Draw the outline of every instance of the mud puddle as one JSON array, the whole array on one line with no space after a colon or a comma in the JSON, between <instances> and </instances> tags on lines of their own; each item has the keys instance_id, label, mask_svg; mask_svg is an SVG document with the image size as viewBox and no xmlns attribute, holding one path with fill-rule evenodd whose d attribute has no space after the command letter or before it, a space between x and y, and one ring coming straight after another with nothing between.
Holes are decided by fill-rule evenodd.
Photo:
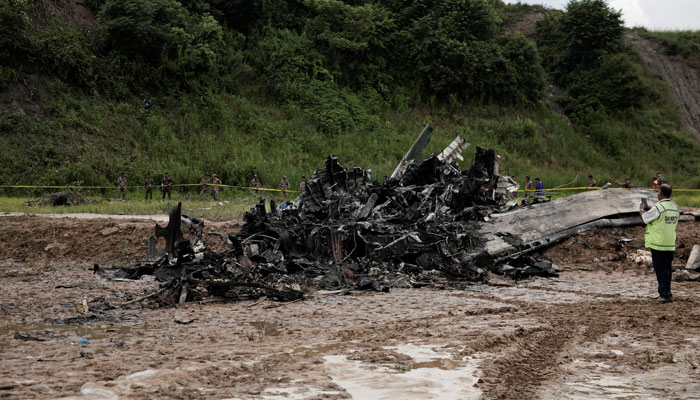
<instances>
[{"instance_id":1,"label":"mud puddle","mask_svg":"<svg viewBox=\"0 0 700 400\"><path fill-rule=\"evenodd\" d=\"M573 392L572 399L630 399L655 399L655 397L649 397L649 394L634 388L632 383L623 377L609 376L601 376L586 382L568 384Z\"/></svg>"},{"instance_id":2,"label":"mud puddle","mask_svg":"<svg viewBox=\"0 0 700 400\"><path fill-rule=\"evenodd\" d=\"M399 373L385 365L373 365L360 361L348 359L347 355L324 355L324 367L334 383L342 388L355 399L477 399L481 398L481 392L475 385L479 379L478 360L470 358L454 360L449 353L435 351L433 346L423 345L404 344L397 346L384 348L413 358L412 369Z\"/></svg>"}]
</instances>

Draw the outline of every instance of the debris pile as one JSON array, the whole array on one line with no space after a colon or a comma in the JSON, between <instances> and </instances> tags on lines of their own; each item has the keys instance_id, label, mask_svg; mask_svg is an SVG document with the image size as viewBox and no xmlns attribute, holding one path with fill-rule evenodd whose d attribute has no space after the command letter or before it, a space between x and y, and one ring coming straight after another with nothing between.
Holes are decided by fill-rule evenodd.
<instances>
[{"instance_id":1,"label":"debris pile","mask_svg":"<svg viewBox=\"0 0 700 400\"><path fill-rule=\"evenodd\" d=\"M684 267L679 268L674 271L674 279L677 281L700 281L700 245L694 245L691 251L686 263Z\"/></svg>"},{"instance_id":2,"label":"debris pile","mask_svg":"<svg viewBox=\"0 0 700 400\"><path fill-rule=\"evenodd\" d=\"M237 235L227 235L232 249L218 254L205 253L185 240L180 232L180 221L192 219L180 215L180 204L172 211L168 228L156 227L156 235L166 239L166 254L156 261L120 271L119 277L134 279L149 273L164 283L159 292L152 295L161 305L220 297L237 299L267 297L287 301L301 298L307 289L352 289L385 291L392 287L451 286L487 280L488 270L518 279L536 275L557 276L552 264L521 256L505 265L496 264L488 253L479 251L482 239L476 225L494 212L503 212L513 206L499 190L498 159L492 150L476 148L474 164L468 171L461 172L454 161L457 157L453 150L462 151L467 145L459 138L441 153L434 154L419 163L405 157L400 171L383 185L371 180L371 171L343 167L336 156L328 156L323 169L317 170L303 186L297 207L288 207L280 212L272 200L269 209L265 199L244 215L245 225Z\"/></svg>"}]
</instances>

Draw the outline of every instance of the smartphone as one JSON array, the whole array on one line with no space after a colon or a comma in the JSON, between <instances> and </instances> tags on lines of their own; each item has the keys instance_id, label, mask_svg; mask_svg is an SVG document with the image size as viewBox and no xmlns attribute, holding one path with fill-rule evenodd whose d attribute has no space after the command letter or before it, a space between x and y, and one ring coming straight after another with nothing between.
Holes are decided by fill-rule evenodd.
<instances>
[{"instance_id":1,"label":"smartphone","mask_svg":"<svg viewBox=\"0 0 700 400\"><path fill-rule=\"evenodd\" d=\"M647 200L646 198L642 198L642 203L644 207L644 209L649 209L650 207L648 205Z\"/></svg>"}]
</instances>

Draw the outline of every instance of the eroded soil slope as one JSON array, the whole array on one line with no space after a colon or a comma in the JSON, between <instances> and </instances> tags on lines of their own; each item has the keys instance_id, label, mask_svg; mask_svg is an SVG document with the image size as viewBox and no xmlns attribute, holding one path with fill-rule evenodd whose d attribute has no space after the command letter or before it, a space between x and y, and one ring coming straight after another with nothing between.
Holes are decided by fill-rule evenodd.
<instances>
[{"instance_id":1,"label":"eroded soil slope","mask_svg":"<svg viewBox=\"0 0 700 400\"><path fill-rule=\"evenodd\" d=\"M662 45L652 40L644 38L633 30L626 33L626 40L634 46L650 71L661 78L667 84L674 99L682 111L687 129L700 141L700 71L691 66L679 56L670 56L666 54Z\"/></svg>"}]
</instances>

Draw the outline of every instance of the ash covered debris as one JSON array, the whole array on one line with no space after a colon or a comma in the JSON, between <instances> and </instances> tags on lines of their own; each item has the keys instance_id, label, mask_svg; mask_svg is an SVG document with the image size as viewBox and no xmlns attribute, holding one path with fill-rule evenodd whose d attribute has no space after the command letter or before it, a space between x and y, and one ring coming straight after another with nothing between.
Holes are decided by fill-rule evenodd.
<instances>
[{"instance_id":1,"label":"ash covered debris","mask_svg":"<svg viewBox=\"0 0 700 400\"><path fill-rule=\"evenodd\" d=\"M384 185L371 180L371 171L344 167L334 154L326 159L324 168L317 170L305 183L297 208L289 207L280 212L274 206L269 210L264 199L243 216L245 224L238 234L228 236L232 249L218 254L198 254L179 232L181 218L179 206L170 213L171 221L166 228L156 227L156 234L166 239L166 254L152 264L140 264L121 273L123 277L136 278L146 273L165 283L156 297L161 305L213 297L241 299L264 296L280 300L294 300L302 297L306 289L352 289L385 291L392 287L451 286L487 280L488 270L500 272L487 252L479 251L482 246L477 224L491 213L506 211L510 206L496 196L498 160L492 150L476 148L474 163L468 171L461 172L454 160L461 159L459 153L469 145L459 137L441 153L434 154L417 164L414 159L403 158L401 171ZM525 263L514 264L506 273L515 277L535 274ZM529 268L526 274L509 273L516 268Z\"/></svg>"}]
</instances>

